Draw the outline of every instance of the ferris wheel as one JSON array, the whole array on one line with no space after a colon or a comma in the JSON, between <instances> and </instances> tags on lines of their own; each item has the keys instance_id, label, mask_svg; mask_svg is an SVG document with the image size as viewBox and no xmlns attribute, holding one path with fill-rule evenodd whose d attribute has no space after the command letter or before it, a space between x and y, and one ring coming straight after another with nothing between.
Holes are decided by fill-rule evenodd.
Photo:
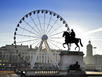
<instances>
[{"instance_id":1,"label":"ferris wheel","mask_svg":"<svg viewBox=\"0 0 102 77\"><path fill-rule=\"evenodd\" d=\"M56 63L54 62L54 58L53 55L51 51L52 49L56 50L63 49L62 43L64 42L64 38L62 38L63 31L66 31L64 30L69 29L67 22L59 15L56 13L52 11L48 10L36 10L32 11L27 14L23 17L21 19L17 25L16 29L15 27L14 38L14 42L15 46L18 45L28 45L30 46L31 44L32 48L34 48L38 47L38 51L37 49L38 53L37 51L36 56L34 56L30 64L31 64L31 68L33 68L38 54L40 53L38 52L45 48L47 52L51 58L51 61L52 59L53 63Z\"/></svg>"}]
</instances>

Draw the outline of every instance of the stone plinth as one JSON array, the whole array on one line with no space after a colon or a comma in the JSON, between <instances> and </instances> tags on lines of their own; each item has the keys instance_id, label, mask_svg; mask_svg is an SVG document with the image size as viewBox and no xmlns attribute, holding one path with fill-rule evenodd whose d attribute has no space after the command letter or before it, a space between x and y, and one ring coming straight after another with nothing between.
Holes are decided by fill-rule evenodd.
<instances>
[{"instance_id":1,"label":"stone plinth","mask_svg":"<svg viewBox=\"0 0 102 77\"><path fill-rule=\"evenodd\" d=\"M83 60L83 54L84 56L83 52L73 51L62 51L60 54L60 67L61 71L64 71L64 74L66 70L68 73L68 70L70 66L71 65L77 64L76 63L77 61L80 66L80 69L83 71L85 71L85 68ZM73 70L72 69L72 71L73 71Z\"/></svg>"}]
</instances>

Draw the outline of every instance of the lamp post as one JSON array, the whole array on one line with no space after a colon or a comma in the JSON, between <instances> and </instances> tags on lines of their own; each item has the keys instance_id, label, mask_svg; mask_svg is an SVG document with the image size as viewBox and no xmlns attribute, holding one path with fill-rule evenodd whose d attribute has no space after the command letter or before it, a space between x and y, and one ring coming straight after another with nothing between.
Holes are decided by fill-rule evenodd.
<instances>
[{"instance_id":1,"label":"lamp post","mask_svg":"<svg viewBox=\"0 0 102 77\"><path fill-rule=\"evenodd\" d=\"M94 51L94 54L96 54L95 49L98 47L93 47Z\"/></svg>"}]
</instances>

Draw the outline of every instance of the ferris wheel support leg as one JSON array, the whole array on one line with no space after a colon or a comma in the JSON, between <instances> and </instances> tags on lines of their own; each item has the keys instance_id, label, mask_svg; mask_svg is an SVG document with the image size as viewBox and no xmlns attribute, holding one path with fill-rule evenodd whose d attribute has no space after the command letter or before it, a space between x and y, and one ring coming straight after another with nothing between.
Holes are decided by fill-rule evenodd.
<instances>
[{"instance_id":1,"label":"ferris wheel support leg","mask_svg":"<svg viewBox=\"0 0 102 77\"><path fill-rule=\"evenodd\" d=\"M33 53L33 57L32 60L30 64L31 64L31 68L32 70L34 66L38 56L40 51L41 51L42 47L43 41L41 41L40 45L37 51L35 57Z\"/></svg>"},{"instance_id":2,"label":"ferris wheel support leg","mask_svg":"<svg viewBox=\"0 0 102 77\"><path fill-rule=\"evenodd\" d=\"M53 63L53 64L59 68L59 66L56 62L56 59L52 53L49 46L47 42L47 40L44 40L45 47L49 56Z\"/></svg>"}]
</instances>

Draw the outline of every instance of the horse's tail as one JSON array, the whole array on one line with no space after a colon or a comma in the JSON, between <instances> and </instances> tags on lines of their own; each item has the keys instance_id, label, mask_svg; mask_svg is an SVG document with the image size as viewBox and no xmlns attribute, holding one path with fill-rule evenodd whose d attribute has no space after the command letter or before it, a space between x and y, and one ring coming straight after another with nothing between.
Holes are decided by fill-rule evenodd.
<instances>
[{"instance_id":1,"label":"horse's tail","mask_svg":"<svg viewBox=\"0 0 102 77\"><path fill-rule=\"evenodd\" d=\"M80 44L83 48L83 45L81 41L81 39L78 40L80 40Z\"/></svg>"}]
</instances>

